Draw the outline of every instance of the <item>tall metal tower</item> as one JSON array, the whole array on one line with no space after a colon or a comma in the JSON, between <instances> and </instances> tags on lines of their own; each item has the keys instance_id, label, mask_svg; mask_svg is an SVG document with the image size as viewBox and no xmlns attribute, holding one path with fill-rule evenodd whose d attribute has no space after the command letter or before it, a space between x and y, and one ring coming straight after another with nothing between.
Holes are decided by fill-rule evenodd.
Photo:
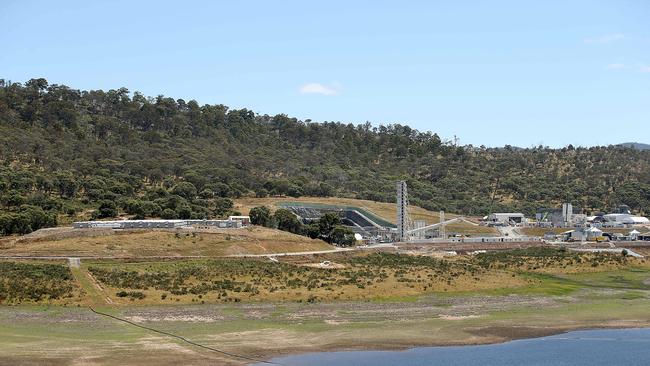
<instances>
[{"instance_id":1,"label":"tall metal tower","mask_svg":"<svg viewBox=\"0 0 650 366\"><path fill-rule=\"evenodd\" d=\"M407 185L405 181L398 181L396 185L397 191L397 241L408 241L409 237L409 233L408 233L412 226L408 210L409 204L408 198Z\"/></svg>"}]
</instances>

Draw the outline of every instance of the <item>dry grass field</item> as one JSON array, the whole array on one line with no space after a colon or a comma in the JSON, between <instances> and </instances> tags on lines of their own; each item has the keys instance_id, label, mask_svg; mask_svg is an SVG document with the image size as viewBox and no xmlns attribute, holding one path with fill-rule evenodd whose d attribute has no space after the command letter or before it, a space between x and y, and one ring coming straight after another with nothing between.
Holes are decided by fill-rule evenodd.
<instances>
[{"instance_id":1,"label":"dry grass field","mask_svg":"<svg viewBox=\"0 0 650 366\"><path fill-rule=\"evenodd\" d=\"M265 205L273 209L278 209L279 205L293 202L306 203L313 203L329 205L348 206L357 207L368 211L389 222L394 223L396 214L396 204L355 199L330 197L301 197L297 198L287 197L278 197L252 198L248 197L235 200L235 209L246 215L252 207ZM456 233L468 235L496 235L499 233L493 228L472 225L465 223L455 223L447 226L447 233ZM430 211L416 206L411 206L410 211L412 219L419 220L424 220L429 224L438 223L440 219L439 213ZM458 215L447 213L445 215L446 219L451 219L459 216ZM467 218L474 220L478 222L476 218Z\"/></svg>"},{"instance_id":2,"label":"dry grass field","mask_svg":"<svg viewBox=\"0 0 650 366\"><path fill-rule=\"evenodd\" d=\"M226 365L245 365L247 361L209 352L204 349L94 313L87 306L150 327L183 336L196 342L230 352L265 359L282 354L349 349L402 349L416 346L477 344L540 336L586 328L649 326L650 267L646 261L612 254L582 254L550 248L528 248L443 259L386 253L351 252L283 257L277 262L251 258L103 260L82 260L80 268L68 268L63 261L0 261L0 303L13 305L0 307L0 364L57 365L157 365L161 364ZM309 266L327 260L334 264L331 269Z\"/></svg>"},{"instance_id":3,"label":"dry grass field","mask_svg":"<svg viewBox=\"0 0 650 366\"><path fill-rule=\"evenodd\" d=\"M80 267L68 268L64 263L52 264L30 260L0 262L3 271L0 275L0 303L29 303L103 305L158 305L255 302L310 302L357 300L374 300L415 297L431 293L444 294L491 291L530 293L571 291L575 288L571 282L557 282L559 277L575 274L619 271L626 268L648 268L646 261L610 254L583 254L550 248L528 248L441 259L433 256L417 256L381 251L362 251L278 257L278 262L263 258L166 259L150 258L112 260L104 259L83 259Z\"/></svg>"},{"instance_id":4,"label":"dry grass field","mask_svg":"<svg viewBox=\"0 0 650 366\"><path fill-rule=\"evenodd\" d=\"M41 235L21 238L17 240L3 242L0 246L0 255L68 256L101 256L129 258L159 256L220 256L244 254L256 254L313 251L333 249L332 246L322 241L277 230L260 227L248 227L237 229L216 229L207 231L187 230L128 230L124 231L102 230L85 230L66 228L49 231L50 235Z\"/></svg>"},{"instance_id":5,"label":"dry grass field","mask_svg":"<svg viewBox=\"0 0 650 366\"><path fill-rule=\"evenodd\" d=\"M151 305L183 303L255 302L280 301L317 302L321 301L386 299L420 295L429 292L450 292L486 290L530 285L531 281L501 270L487 270L467 263L442 260L426 257L374 253L365 255L345 253L293 258L286 262L274 263L267 260L235 259L221 259L217 260L131 263L91 262L86 264L89 271L99 282L114 304L144 304ZM325 260L332 261L330 268L320 268L314 265Z\"/></svg>"}]
</instances>

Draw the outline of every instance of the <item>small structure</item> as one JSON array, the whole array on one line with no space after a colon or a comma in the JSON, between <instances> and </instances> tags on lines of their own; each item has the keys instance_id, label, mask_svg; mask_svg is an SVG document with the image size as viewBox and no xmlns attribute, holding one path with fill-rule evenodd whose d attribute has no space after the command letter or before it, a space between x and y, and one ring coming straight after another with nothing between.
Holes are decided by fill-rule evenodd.
<instances>
[{"instance_id":1,"label":"small structure","mask_svg":"<svg viewBox=\"0 0 650 366\"><path fill-rule=\"evenodd\" d=\"M640 232L636 230L632 230L629 234L629 235L630 240L637 240L639 235L641 234Z\"/></svg>"},{"instance_id":2,"label":"small structure","mask_svg":"<svg viewBox=\"0 0 650 366\"><path fill-rule=\"evenodd\" d=\"M631 209L628 205L620 204L615 208L613 213L623 214L627 214L630 215L631 213Z\"/></svg>"},{"instance_id":3,"label":"small structure","mask_svg":"<svg viewBox=\"0 0 650 366\"><path fill-rule=\"evenodd\" d=\"M587 229L583 228L576 228L578 229L568 231L563 233L564 236L567 241L589 241L598 240L603 237L603 231L595 227L591 227Z\"/></svg>"},{"instance_id":4,"label":"small structure","mask_svg":"<svg viewBox=\"0 0 650 366\"><path fill-rule=\"evenodd\" d=\"M493 213L488 215L486 220L489 225L513 225L520 224L526 222L525 215L522 213Z\"/></svg>"},{"instance_id":5,"label":"small structure","mask_svg":"<svg viewBox=\"0 0 650 366\"><path fill-rule=\"evenodd\" d=\"M585 230L586 233L587 239L588 240L596 240L597 238L601 238L603 235L603 231L599 229L596 227L591 227Z\"/></svg>"},{"instance_id":6,"label":"small structure","mask_svg":"<svg viewBox=\"0 0 650 366\"><path fill-rule=\"evenodd\" d=\"M553 231L549 231L545 233L543 238L545 239L543 240L553 241L557 240L557 236Z\"/></svg>"},{"instance_id":7,"label":"small structure","mask_svg":"<svg viewBox=\"0 0 650 366\"><path fill-rule=\"evenodd\" d=\"M239 221L245 226L250 225L250 216L247 216L239 215L237 216L229 216L228 220L231 221Z\"/></svg>"},{"instance_id":8,"label":"small structure","mask_svg":"<svg viewBox=\"0 0 650 366\"><path fill-rule=\"evenodd\" d=\"M603 233L603 236L609 238L610 241L626 241L630 240L629 237L621 233Z\"/></svg>"}]
</instances>

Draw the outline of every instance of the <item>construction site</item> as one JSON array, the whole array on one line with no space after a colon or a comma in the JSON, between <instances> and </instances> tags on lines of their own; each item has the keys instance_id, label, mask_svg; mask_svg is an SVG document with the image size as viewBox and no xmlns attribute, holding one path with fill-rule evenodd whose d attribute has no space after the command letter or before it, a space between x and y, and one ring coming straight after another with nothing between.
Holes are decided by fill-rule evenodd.
<instances>
[{"instance_id":1,"label":"construction site","mask_svg":"<svg viewBox=\"0 0 650 366\"><path fill-rule=\"evenodd\" d=\"M398 181L396 185L396 201L395 224L389 222L368 211L358 207L341 207L304 203L290 203L281 206L290 210L304 223L309 223L317 220L327 213L333 213L339 216L342 222L356 233L365 244L392 243L414 243L418 244L435 243L490 243L513 242L539 242L540 238L531 236L502 234L498 231L491 235L470 235L448 232L447 228L455 224L461 224L478 227L482 223L461 216L457 216L447 219L444 211L439 211L439 222L428 222L423 219L415 219L411 217L408 195L408 189L406 181Z\"/></svg>"}]
</instances>

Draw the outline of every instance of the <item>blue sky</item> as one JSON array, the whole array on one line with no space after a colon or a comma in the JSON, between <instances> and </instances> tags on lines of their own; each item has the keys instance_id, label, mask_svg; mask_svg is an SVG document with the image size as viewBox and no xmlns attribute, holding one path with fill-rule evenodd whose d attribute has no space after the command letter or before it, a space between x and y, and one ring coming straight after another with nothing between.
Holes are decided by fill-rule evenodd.
<instances>
[{"instance_id":1,"label":"blue sky","mask_svg":"<svg viewBox=\"0 0 650 366\"><path fill-rule=\"evenodd\" d=\"M381 124L400 123L437 133L446 140L458 136L460 143L491 146L509 144L525 147L540 144L553 146L606 144L633 141L650 143L650 1L320 1L172 1L22 1L0 0L0 78L21 82L36 77L82 89L109 89L123 86L153 96L160 94L207 103L222 103L236 108L246 107L263 114L285 113L303 119Z\"/></svg>"}]
</instances>

